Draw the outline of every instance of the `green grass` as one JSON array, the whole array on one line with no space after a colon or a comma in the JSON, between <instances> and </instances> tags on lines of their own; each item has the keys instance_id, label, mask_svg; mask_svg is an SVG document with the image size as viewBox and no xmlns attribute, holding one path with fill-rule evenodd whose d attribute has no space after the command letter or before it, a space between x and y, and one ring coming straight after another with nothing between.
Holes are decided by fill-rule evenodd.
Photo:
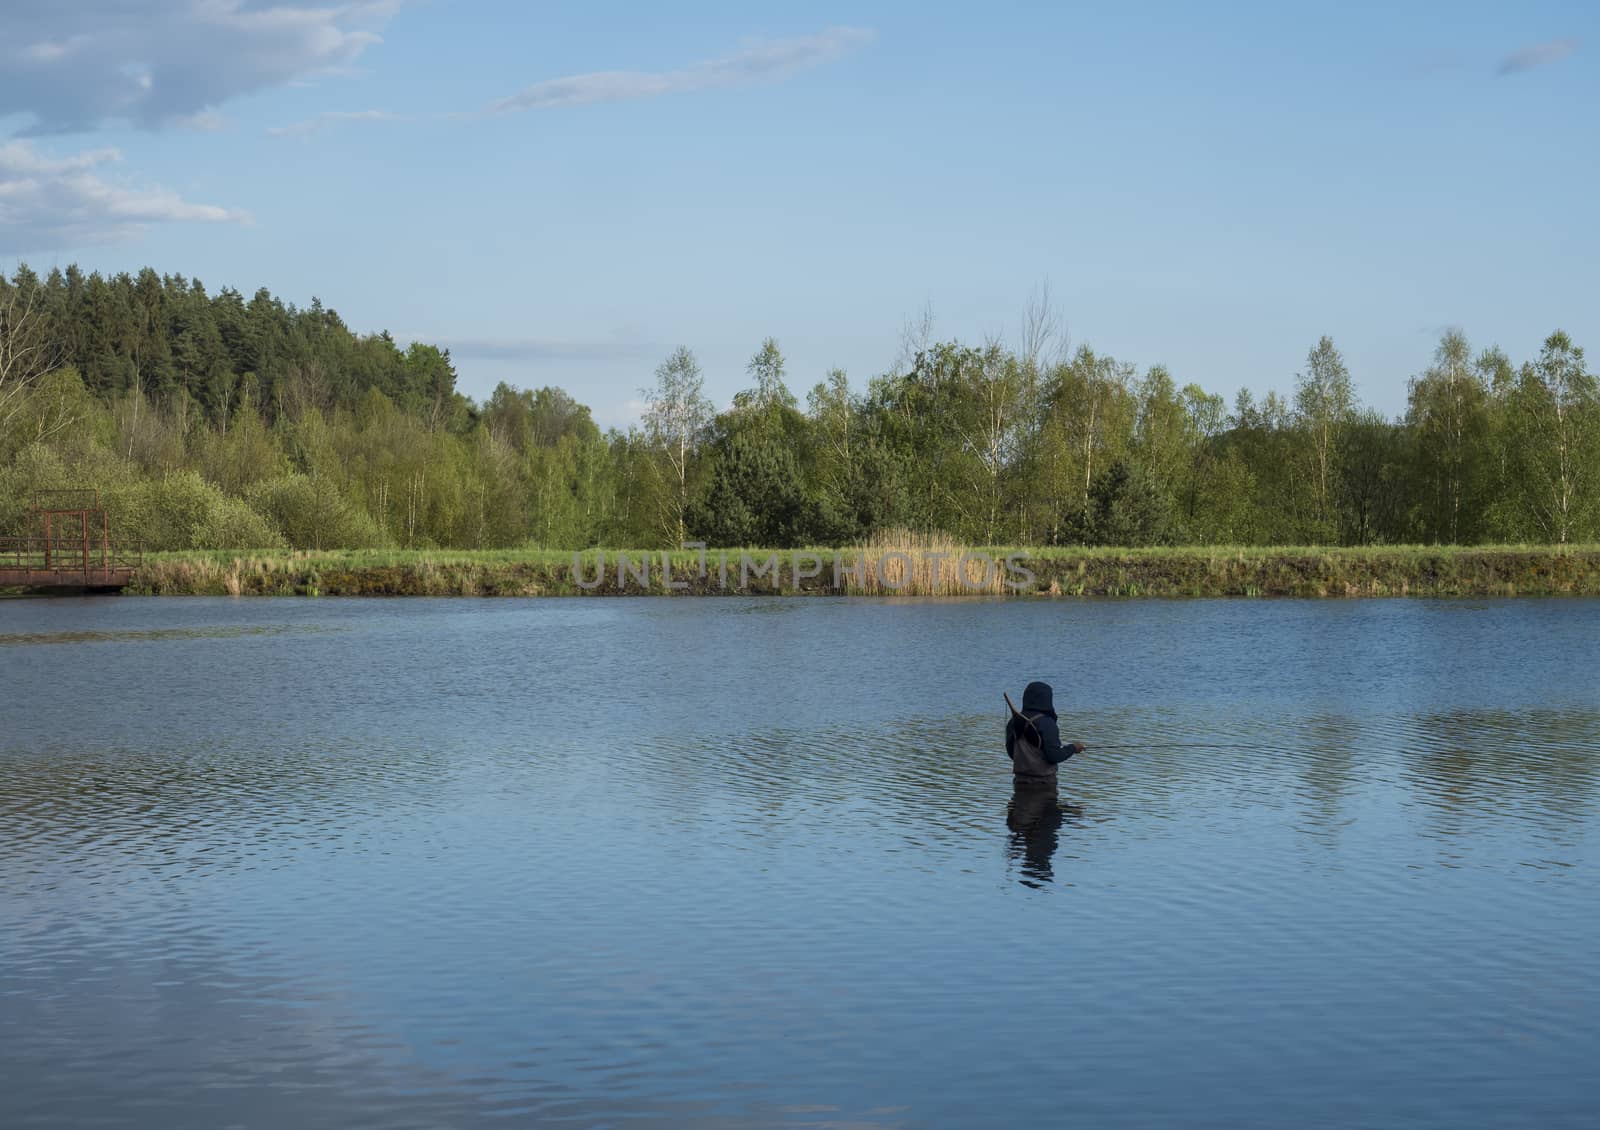
<instances>
[{"instance_id":1,"label":"green grass","mask_svg":"<svg viewBox=\"0 0 1600 1130\"><path fill-rule=\"evenodd\" d=\"M1078 546L1025 547L1021 546L970 547L975 551L1001 555L1019 553L1042 559L1151 559L1225 556L1257 559L1313 555L1355 559L1464 557L1503 553L1551 556L1600 553L1600 542L1565 546L1526 544L1467 546L1446 545L1338 546L1248 546L1202 545L1142 547ZM146 560L203 560L227 561L243 557L326 560L368 565L404 565L426 560L440 562L570 564L575 552L591 561L595 552L604 552L609 560L622 551L636 558L647 554L659 559L660 549L585 548L580 550L523 547L491 549L415 549L241 550L237 549L187 550L145 553ZM798 552L824 555L860 553L863 547L810 546L793 549L738 547L708 551L714 558L716 553L789 556ZM697 550L673 550L673 559L698 560ZM908 547L908 552L921 552L915 547Z\"/></svg>"},{"instance_id":2,"label":"green grass","mask_svg":"<svg viewBox=\"0 0 1600 1130\"><path fill-rule=\"evenodd\" d=\"M1023 595L1140 597L1231 596L1464 596L1600 594L1600 545L1577 546L1187 547L1137 548L1001 547L973 550L1001 558L1019 554L1035 576ZM130 591L161 594L272 595L584 595L572 574L573 551L523 548L490 550L201 551L149 554ZM739 591L740 552L760 561L777 554L784 570L780 583L752 578L750 592L940 595L963 594L948 570L935 576L921 546L886 544L854 549L728 550L728 586L718 581L718 550L709 552L709 576L698 578L698 551L671 552L673 580L689 582L688 594L715 595ZM603 551L608 569L594 596L662 591L659 568L661 551L625 550L634 562L651 559L650 587L616 581L617 550L580 550L586 578L592 578L596 554ZM874 555L905 551L917 559L917 571L896 590L874 581ZM837 553L848 565L863 554L868 562L867 583L833 584L833 562ZM791 566L796 553L822 559L822 574L794 585ZM938 544L941 551L959 553L961 548Z\"/></svg>"}]
</instances>

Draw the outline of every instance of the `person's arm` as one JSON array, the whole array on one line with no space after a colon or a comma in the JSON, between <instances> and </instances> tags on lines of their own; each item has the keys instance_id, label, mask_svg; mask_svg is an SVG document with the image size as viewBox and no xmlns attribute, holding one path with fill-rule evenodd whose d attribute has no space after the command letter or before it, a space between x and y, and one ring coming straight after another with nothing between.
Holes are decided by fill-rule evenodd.
<instances>
[{"instance_id":1,"label":"person's arm","mask_svg":"<svg viewBox=\"0 0 1600 1130\"><path fill-rule=\"evenodd\" d=\"M1050 764L1056 765L1083 751L1084 747L1078 743L1072 743L1062 746L1056 721L1047 716L1040 716L1033 721L1040 735L1043 755Z\"/></svg>"},{"instance_id":2,"label":"person's arm","mask_svg":"<svg viewBox=\"0 0 1600 1130\"><path fill-rule=\"evenodd\" d=\"M1005 735L1005 746L1008 757L1014 761L1014 747L1016 724L1015 718L1010 718L1007 723Z\"/></svg>"}]
</instances>

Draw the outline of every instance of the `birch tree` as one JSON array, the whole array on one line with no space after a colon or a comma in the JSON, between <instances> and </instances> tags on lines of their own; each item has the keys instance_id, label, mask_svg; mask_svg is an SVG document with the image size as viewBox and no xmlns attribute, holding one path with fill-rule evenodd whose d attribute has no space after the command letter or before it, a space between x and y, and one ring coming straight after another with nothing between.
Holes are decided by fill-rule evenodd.
<instances>
[{"instance_id":1,"label":"birch tree","mask_svg":"<svg viewBox=\"0 0 1600 1130\"><path fill-rule=\"evenodd\" d=\"M686 516L691 500L691 473L696 453L713 416L712 405L703 393L703 375L692 350L682 345L657 367L655 387L640 390L649 405L643 417L646 437L657 458L663 489L659 495L658 514L662 535L678 546L687 538Z\"/></svg>"},{"instance_id":2,"label":"birch tree","mask_svg":"<svg viewBox=\"0 0 1600 1130\"><path fill-rule=\"evenodd\" d=\"M1596 379L1585 368L1583 350L1573 344L1567 334L1558 330L1546 339L1537 362L1523 366L1516 399L1517 444L1522 464L1522 480L1531 513L1546 539L1565 546L1584 524L1593 503L1591 496L1596 456Z\"/></svg>"},{"instance_id":3,"label":"birch tree","mask_svg":"<svg viewBox=\"0 0 1600 1130\"><path fill-rule=\"evenodd\" d=\"M1327 335L1308 352L1306 370L1296 376L1295 409L1300 423L1309 432L1314 469L1312 479L1315 496L1315 511L1321 539L1327 539L1334 530L1332 499L1341 435L1354 410L1354 396L1351 378L1341 355Z\"/></svg>"},{"instance_id":4,"label":"birch tree","mask_svg":"<svg viewBox=\"0 0 1600 1130\"><path fill-rule=\"evenodd\" d=\"M58 366L60 348L49 334L41 297L42 291L35 276L20 270L13 285L0 275L0 436L5 433L12 421L23 408L28 390Z\"/></svg>"},{"instance_id":5,"label":"birch tree","mask_svg":"<svg viewBox=\"0 0 1600 1130\"><path fill-rule=\"evenodd\" d=\"M860 407L851 392L847 374L843 369L832 369L825 380L816 384L808 395L808 414L816 445L816 479L829 513L842 514L849 506L855 472L854 457L858 439Z\"/></svg>"},{"instance_id":6,"label":"birch tree","mask_svg":"<svg viewBox=\"0 0 1600 1130\"><path fill-rule=\"evenodd\" d=\"M775 338L767 337L747 365L747 372L754 381L754 388L740 393L735 396L735 406L739 408L754 408L761 411L782 407L795 408L798 402L785 383L785 361Z\"/></svg>"},{"instance_id":7,"label":"birch tree","mask_svg":"<svg viewBox=\"0 0 1600 1130\"><path fill-rule=\"evenodd\" d=\"M1426 484L1431 496L1421 515L1423 534L1429 540L1456 544L1475 532L1479 524L1476 511L1484 435L1487 427L1486 405L1487 389L1473 366L1470 347L1463 332L1452 329L1444 334L1434 354L1433 364L1410 384L1407 423L1414 431L1419 482Z\"/></svg>"}]
</instances>

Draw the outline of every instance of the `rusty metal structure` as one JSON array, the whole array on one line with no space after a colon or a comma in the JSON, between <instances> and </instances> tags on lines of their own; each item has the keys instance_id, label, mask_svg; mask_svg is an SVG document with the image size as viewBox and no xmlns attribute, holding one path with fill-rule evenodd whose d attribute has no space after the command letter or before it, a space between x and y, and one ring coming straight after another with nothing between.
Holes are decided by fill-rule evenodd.
<instances>
[{"instance_id":1,"label":"rusty metal structure","mask_svg":"<svg viewBox=\"0 0 1600 1130\"><path fill-rule=\"evenodd\" d=\"M131 553L112 544L107 517L97 489L39 491L25 513L23 536L0 538L0 587L19 586L36 589L76 589L117 590L126 586L142 562L142 549Z\"/></svg>"}]
</instances>

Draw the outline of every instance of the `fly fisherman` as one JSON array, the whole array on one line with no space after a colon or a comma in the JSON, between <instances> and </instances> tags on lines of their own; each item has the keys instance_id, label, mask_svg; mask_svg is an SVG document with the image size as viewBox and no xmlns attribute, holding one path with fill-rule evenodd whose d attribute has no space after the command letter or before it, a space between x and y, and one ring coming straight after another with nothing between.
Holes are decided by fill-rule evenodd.
<instances>
[{"instance_id":1,"label":"fly fisherman","mask_svg":"<svg viewBox=\"0 0 1600 1130\"><path fill-rule=\"evenodd\" d=\"M1057 766L1086 748L1080 743L1074 742L1063 746L1053 705L1053 691L1049 684L1035 680L1024 689L1021 712L1014 710L1006 728L1006 751L1013 764L1013 782L1017 789L1042 790L1054 795L1057 788Z\"/></svg>"}]
</instances>

